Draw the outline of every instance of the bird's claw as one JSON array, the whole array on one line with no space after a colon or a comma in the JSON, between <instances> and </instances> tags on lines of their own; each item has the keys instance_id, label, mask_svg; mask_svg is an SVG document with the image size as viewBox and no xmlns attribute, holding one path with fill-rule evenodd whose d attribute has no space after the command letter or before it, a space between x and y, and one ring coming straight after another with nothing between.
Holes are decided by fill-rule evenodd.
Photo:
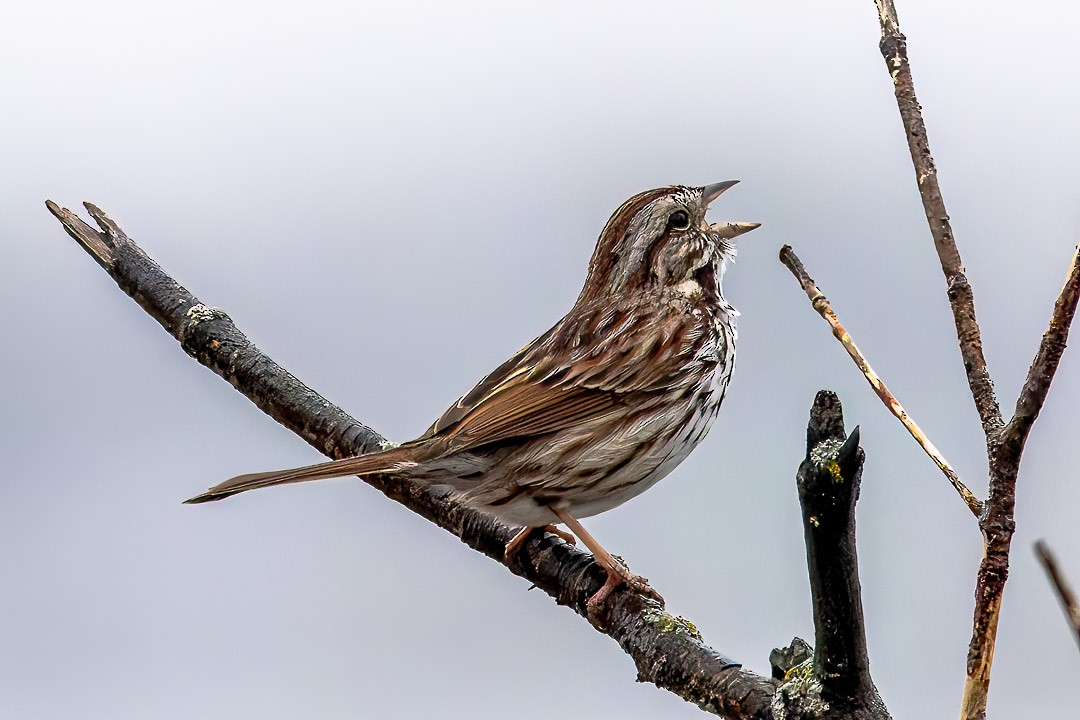
<instances>
[{"instance_id":1,"label":"bird's claw","mask_svg":"<svg viewBox=\"0 0 1080 720\"><path fill-rule=\"evenodd\" d=\"M619 558L622 572L607 570L607 579L605 583L585 604L590 615L600 608L615 589L622 585L626 585L631 590L643 596L656 601L663 607L665 602L662 596L650 586L648 579L630 572Z\"/></svg>"}]
</instances>

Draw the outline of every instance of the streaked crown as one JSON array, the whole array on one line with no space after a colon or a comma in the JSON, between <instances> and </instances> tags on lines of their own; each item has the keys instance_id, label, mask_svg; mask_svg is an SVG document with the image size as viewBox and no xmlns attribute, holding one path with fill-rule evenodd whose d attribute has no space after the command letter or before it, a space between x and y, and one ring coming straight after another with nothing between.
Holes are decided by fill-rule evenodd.
<instances>
[{"instance_id":1,"label":"streaked crown","mask_svg":"<svg viewBox=\"0 0 1080 720\"><path fill-rule=\"evenodd\" d=\"M736 251L734 238L757 227L758 223L723 223L709 224L705 217L709 204L738 181L728 181L702 187L675 186L644 191L629 199L616 210L602 232L591 260L587 279L578 303L607 295L618 296L628 292L657 292L692 281L712 285L719 295L719 283L728 260L733 259Z\"/></svg>"}]
</instances>

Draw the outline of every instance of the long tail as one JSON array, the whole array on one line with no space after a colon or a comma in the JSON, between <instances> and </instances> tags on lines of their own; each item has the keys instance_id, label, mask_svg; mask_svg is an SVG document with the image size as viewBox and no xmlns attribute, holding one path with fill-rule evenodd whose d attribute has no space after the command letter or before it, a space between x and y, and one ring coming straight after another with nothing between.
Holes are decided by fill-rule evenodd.
<instances>
[{"instance_id":1,"label":"long tail","mask_svg":"<svg viewBox=\"0 0 1080 720\"><path fill-rule=\"evenodd\" d=\"M240 475L213 487L201 494L186 500L184 504L196 504L220 500L233 495L255 489L313 480L381 473L395 473L414 464L415 447L407 445L387 450L298 468Z\"/></svg>"}]
</instances>

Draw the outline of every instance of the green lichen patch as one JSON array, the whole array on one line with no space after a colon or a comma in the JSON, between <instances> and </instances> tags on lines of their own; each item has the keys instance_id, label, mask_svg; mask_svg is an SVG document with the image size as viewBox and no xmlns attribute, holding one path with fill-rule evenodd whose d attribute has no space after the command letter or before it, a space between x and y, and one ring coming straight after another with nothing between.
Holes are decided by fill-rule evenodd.
<instances>
[{"instance_id":1,"label":"green lichen patch","mask_svg":"<svg viewBox=\"0 0 1080 720\"><path fill-rule=\"evenodd\" d=\"M680 616L674 616L664 611L655 609L647 611L643 617L643 621L647 624L661 632L667 633L672 632L682 632L698 640L701 640L701 636L695 625L688 620Z\"/></svg>"},{"instance_id":2,"label":"green lichen patch","mask_svg":"<svg viewBox=\"0 0 1080 720\"><path fill-rule=\"evenodd\" d=\"M820 466L824 466L830 463L835 463L836 457L843 445L843 441L838 439L830 439L819 442L810 452L810 459L813 464Z\"/></svg>"},{"instance_id":3,"label":"green lichen patch","mask_svg":"<svg viewBox=\"0 0 1080 720\"><path fill-rule=\"evenodd\" d=\"M830 705L821 698L822 683L812 672L812 662L808 661L792 669L773 697L772 706L773 715L776 720L787 720L792 717L803 718L826 718Z\"/></svg>"}]
</instances>

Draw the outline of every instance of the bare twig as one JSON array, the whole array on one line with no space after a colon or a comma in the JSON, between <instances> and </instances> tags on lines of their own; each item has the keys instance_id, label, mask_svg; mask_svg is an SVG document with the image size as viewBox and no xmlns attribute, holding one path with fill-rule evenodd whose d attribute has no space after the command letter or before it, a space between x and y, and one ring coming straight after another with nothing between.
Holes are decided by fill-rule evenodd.
<instances>
[{"instance_id":1,"label":"bare twig","mask_svg":"<svg viewBox=\"0 0 1080 720\"><path fill-rule=\"evenodd\" d=\"M706 646L692 624L666 613L658 603L626 588L616 590L600 608L587 613L585 602L603 585L604 573L591 556L549 535L528 540L513 561L504 560L504 545L515 533L493 517L456 503L447 493L389 477L365 477L365 482L461 539L465 544L502 564L590 621L596 629L616 640L637 666L638 680L653 683L715 713L742 720L771 718L776 682L749 671ZM97 207L85 205L102 230L96 231L71 212L49 201L48 209L119 285L180 342L186 352L226 380L268 414L331 458L347 457L376 449L386 442L379 434L352 418L310 389L255 347L223 311L206 306L159 267Z\"/></svg>"},{"instance_id":2,"label":"bare twig","mask_svg":"<svg viewBox=\"0 0 1080 720\"><path fill-rule=\"evenodd\" d=\"M894 84L895 95L906 134L924 210L947 285L947 290L969 386L987 438L994 436L1004 425L984 356L979 325L976 321L973 292L965 274L938 182L936 166L930 152L926 128L915 93L907 55L906 37L900 32L894 3L890 0L876 0L882 34L880 46Z\"/></svg>"},{"instance_id":3,"label":"bare twig","mask_svg":"<svg viewBox=\"0 0 1080 720\"><path fill-rule=\"evenodd\" d=\"M838 339L881 400L893 415L897 417L912 436L941 470L975 516L979 517L983 509L983 503L967 488L951 465L908 413L872 368L847 331L837 318L829 302L808 274L800 260L789 245L784 245L780 252L780 259L796 278L807 295L813 307L831 326L834 336Z\"/></svg>"},{"instance_id":4,"label":"bare twig","mask_svg":"<svg viewBox=\"0 0 1080 720\"><path fill-rule=\"evenodd\" d=\"M962 716L966 720L982 720L986 715L987 696L1004 586L1008 576L1009 553L1015 525L1016 482L1021 458L1030 429L1044 402L1064 349L1080 292L1080 256L1074 253L1070 271L1052 312L1051 320L1018 399L1016 413L1004 431L993 439L989 447L990 481L986 512L980 522L984 540L984 554L977 576L972 638L969 647Z\"/></svg>"},{"instance_id":5,"label":"bare twig","mask_svg":"<svg viewBox=\"0 0 1080 720\"><path fill-rule=\"evenodd\" d=\"M1069 271L1053 310L1048 328L1043 337L1038 351L1032 363L1017 402L1015 413L1006 430L1007 440L1022 445L1044 402L1067 342L1070 326L1075 315L1080 294L1080 244L1075 249Z\"/></svg>"},{"instance_id":6,"label":"bare twig","mask_svg":"<svg viewBox=\"0 0 1080 720\"><path fill-rule=\"evenodd\" d=\"M1054 556L1045 541L1039 540L1035 545L1035 553L1045 570L1059 598L1069 624L1076 638L1077 643L1080 644L1080 602L1062 573Z\"/></svg>"}]
</instances>

